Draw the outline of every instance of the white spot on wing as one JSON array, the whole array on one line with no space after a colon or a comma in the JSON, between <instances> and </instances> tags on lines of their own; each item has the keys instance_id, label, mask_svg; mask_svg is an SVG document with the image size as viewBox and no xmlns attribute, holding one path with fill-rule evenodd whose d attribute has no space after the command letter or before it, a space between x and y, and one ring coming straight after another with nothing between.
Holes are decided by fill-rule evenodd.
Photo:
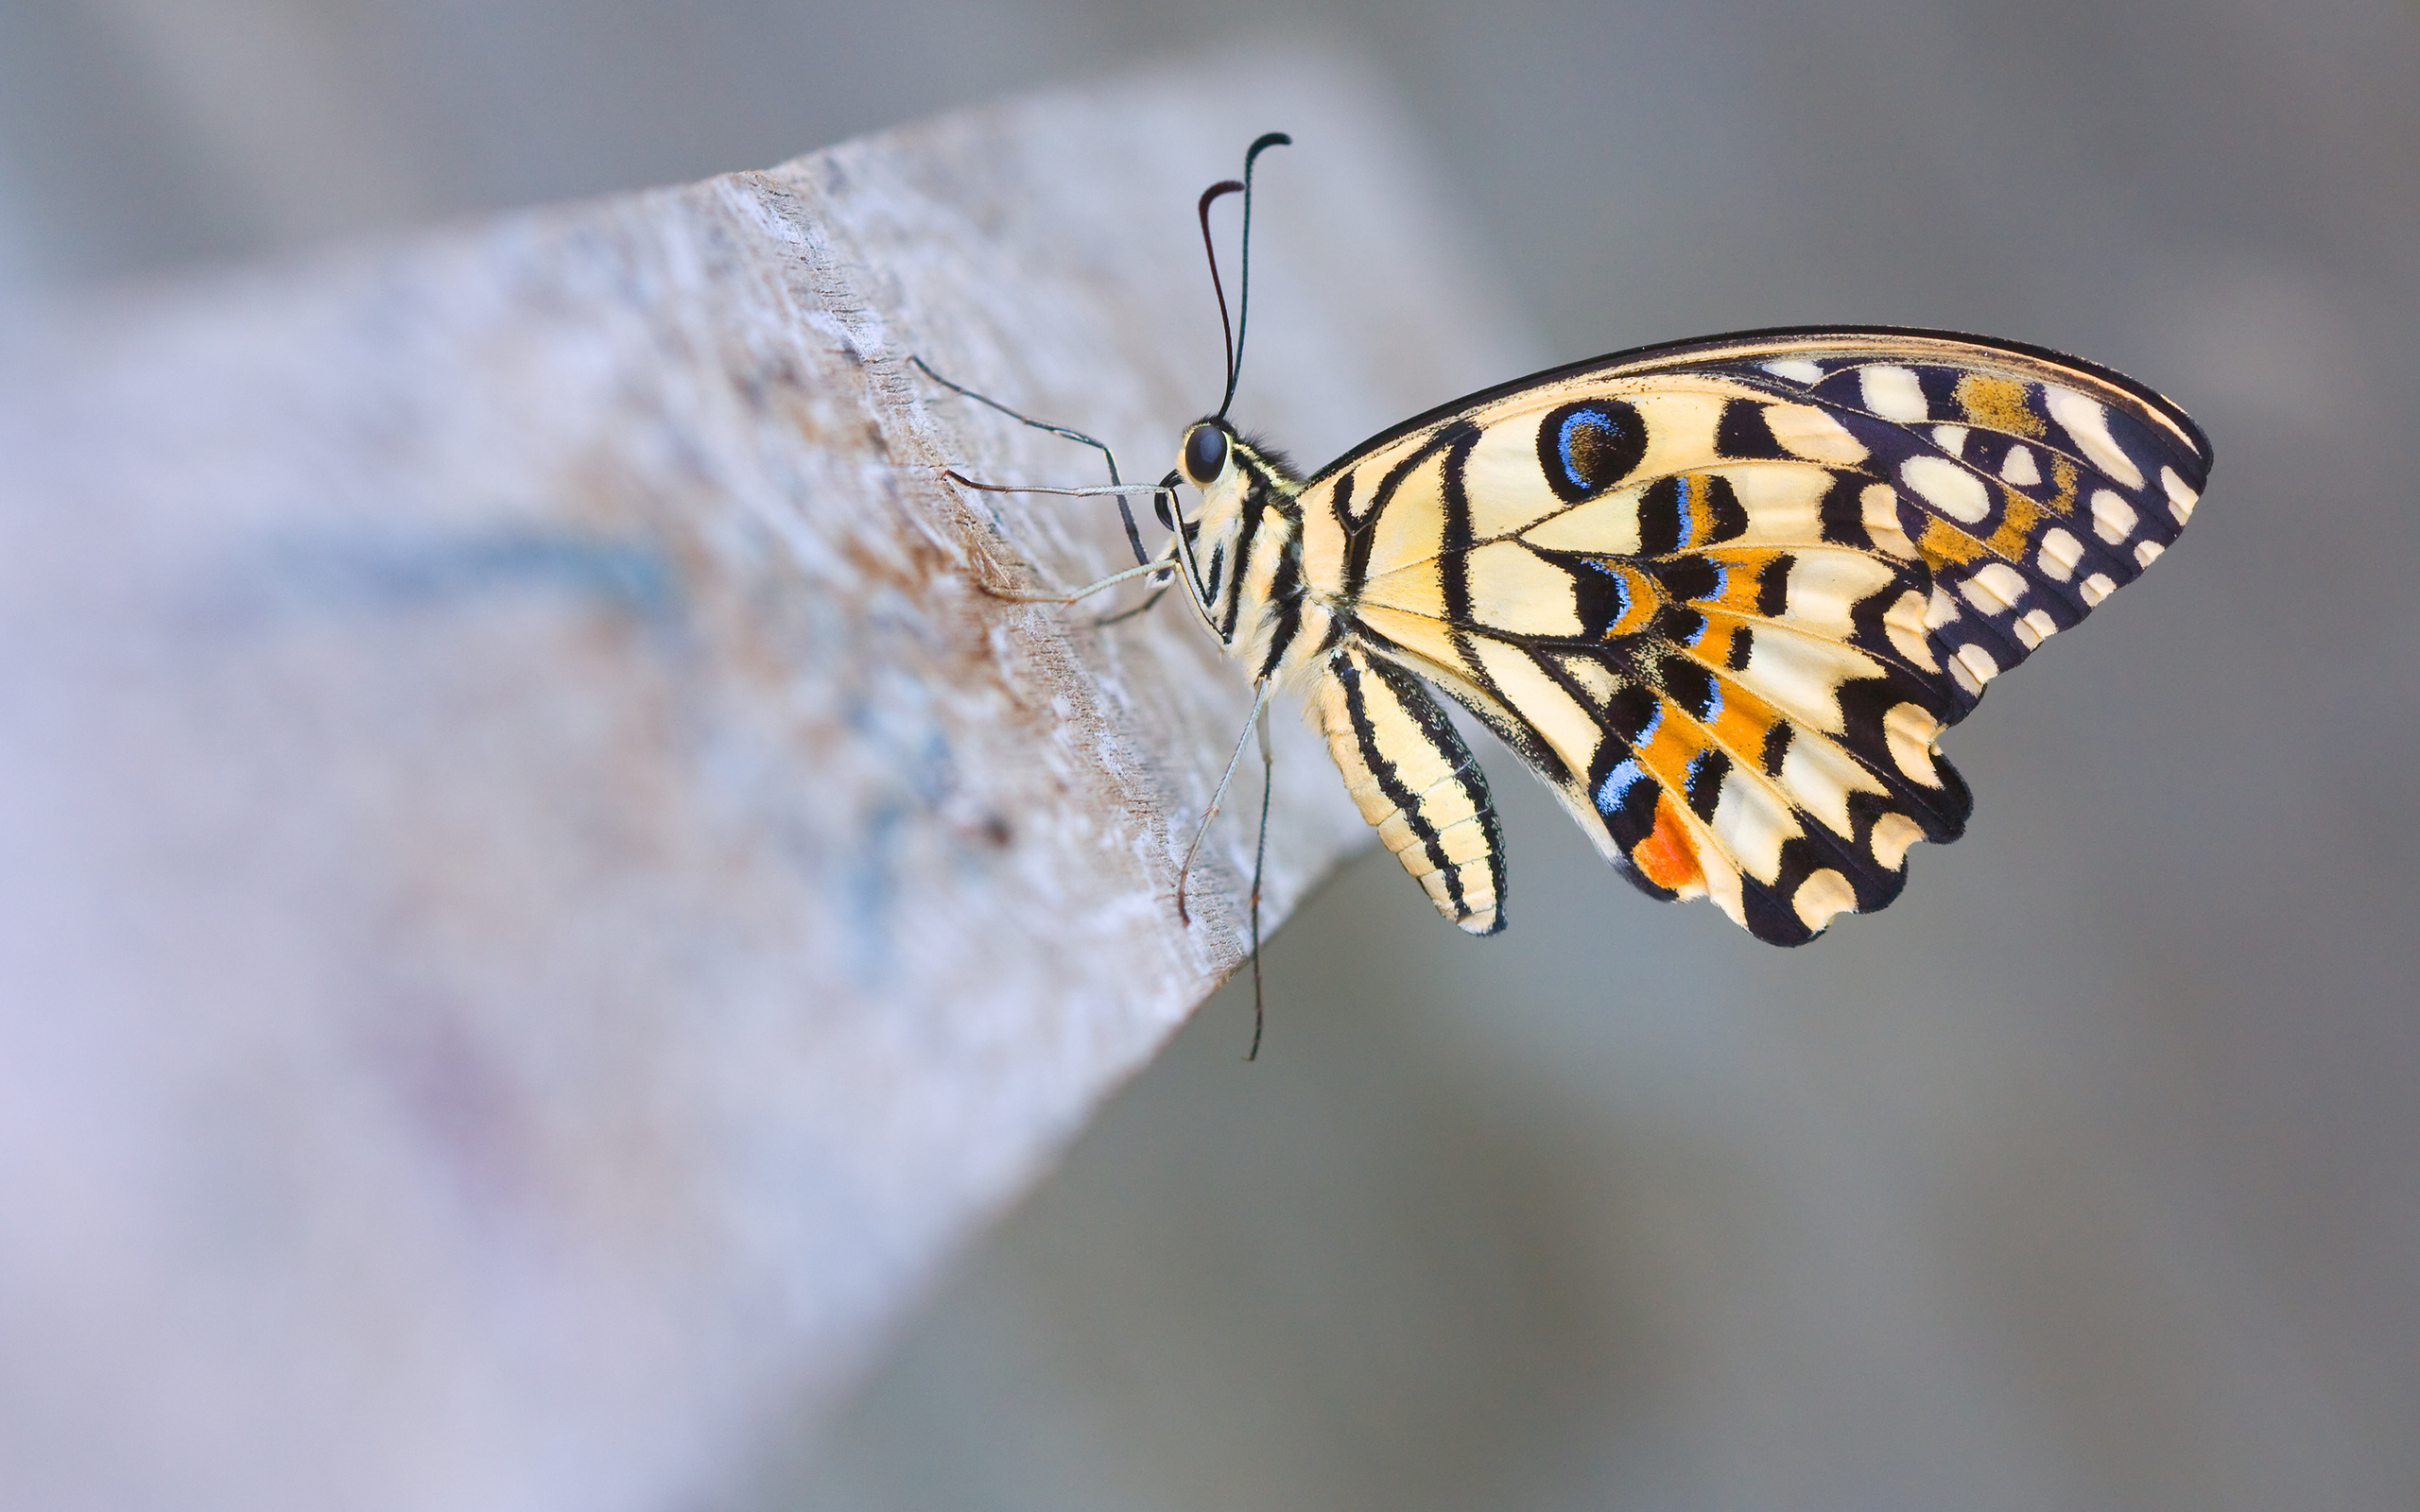
<instances>
[{"instance_id":1,"label":"white spot on wing","mask_svg":"<svg viewBox=\"0 0 2420 1512\"><path fill-rule=\"evenodd\" d=\"M1904 560L1915 560L1918 554L1899 523L1897 494L1888 484L1876 483L1864 488L1860 495L1861 522L1869 538L1876 548Z\"/></svg>"},{"instance_id":2,"label":"white spot on wing","mask_svg":"<svg viewBox=\"0 0 2420 1512\"><path fill-rule=\"evenodd\" d=\"M1933 654L1925 621L1927 600L1917 591L1910 589L1902 593L1883 616L1882 624L1891 644L1906 659L1927 671L1939 671L1939 664Z\"/></svg>"},{"instance_id":3,"label":"white spot on wing","mask_svg":"<svg viewBox=\"0 0 2420 1512\"><path fill-rule=\"evenodd\" d=\"M2135 553L2135 560L2139 566L2147 567L2162 554L2165 548L2155 541L2147 541L2137 544Z\"/></svg>"},{"instance_id":4,"label":"white spot on wing","mask_svg":"<svg viewBox=\"0 0 2420 1512\"><path fill-rule=\"evenodd\" d=\"M1801 833L1798 824L1766 786L1735 770L1724 778L1716 806L1707 823L1716 840L1738 860L1744 872L1768 883L1779 875L1781 846Z\"/></svg>"},{"instance_id":5,"label":"white spot on wing","mask_svg":"<svg viewBox=\"0 0 2420 1512\"><path fill-rule=\"evenodd\" d=\"M1624 684L1624 679L1603 662L1590 657L1572 657L1559 660L1559 664L1565 675L1579 684L1584 697L1594 705L1601 709Z\"/></svg>"},{"instance_id":6,"label":"white spot on wing","mask_svg":"<svg viewBox=\"0 0 2420 1512\"><path fill-rule=\"evenodd\" d=\"M2071 579L2074 567L2081 558L2083 548L2079 540L2064 528L2054 527L2043 536L2037 557L2037 562L2045 573L2055 579L2064 582Z\"/></svg>"},{"instance_id":7,"label":"white spot on wing","mask_svg":"<svg viewBox=\"0 0 2420 1512\"><path fill-rule=\"evenodd\" d=\"M1832 742L1819 737L1803 737L1792 742L1775 777L1792 802L1844 838L1854 833L1849 805L1852 791L1881 792L1876 781Z\"/></svg>"},{"instance_id":8,"label":"white spot on wing","mask_svg":"<svg viewBox=\"0 0 2420 1512\"><path fill-rule=\"evenodd\" d=\"M2028 584L2021 575L2004 562L1993 561L1976 570L1961 586L1962 594L1977 608L1987 613L1996 613L2013 610L2028 590Z\"/></svg>"},{"instance_id":9,"label":"white spot on wing","mask_svg":"<svg viewBox=\"0 0 2420 1512\"><path fill-rule=\"evenodd\" d=\"M2021 445L2012 447L2002 465L1999 474L2003 480L2020 487L2032 487L2041 483L2041 475L2031 448Z\"/></svg>"},{"instance_id":10,"label":"white spot on wing","mask_svg":"<svg viewBox=\"0 0 2420 1512\"><path fill-rule=\"evenodd\" d=\"M2160 481L2169 499L2171 513L2180 524L2188 522L2198 500L2198 494L2184 483L2171 468L2163 467L2160 473Z\"/></svg>"},{"instance_id":11,"label":"white spot on wing","mask_svg":"<svg viewBox=\"0 0 2420 1512\"><path fill-rule=\"evenodd\" d=\"M1955 662L1970 674L1978 690L1996 676L2000 670L1995 659L1980 645L1970 643L1960 647L1955 655Z\"/></svg>"},{"instance_id":12,"label":"white spot on wing","mask_svg":"<svg viewBox=\"0 0 2420 1512\"><path fill-rule=\"evenodd\" d=\"M1831 412L1816 406L1791 404L1772 404L1764 407L1768 427L1777 442L1793 455L1819 462L1845 466L1864 459L1868 450Z\"/></svg>"},{"instance_id":13,"label":"white spot on wing","mask_svg":"<svg viewBox=\"0 0 2420 1512\"><path fill-rule=\"evenodd\" d=\"M1836 869L1825 868L1812 874L1800 885L1792 901L1793 911L1807 928L1820 931L1838 914L1855 909L1855 892L1843 875Z\"/></svg>"},{"instance_id":14,"label":"white spot on wing","mask_svg":"<svg viewBox=\"0 0 2420 1512\"><path fill-rule=\"evenodd\" d=\"M2130 489L2139 489L2145 481L2139 470L2113 439L2108 428L2108 413L2100 404L2070 389L2046 384L2043 390L2049 414L2073 438L2087 459L2100 470Z\"/></svg>"},{"instance_id":15,"label":"white spot on wing","mask_svg":"<svg viewBox=\"0 0 2420 1512\"><path fill-rule=\"evenodd\" d=\"M1885 564L1864 553L1828 550L1799 554L1787 573L1784 619L1829 639L1850 640L1856 633L1854 615L1858 604L1891 586L1897 579Z\"/></svg>"},{"instance_id":16,"label":"white spot on wing","mask_svg":"<svg viewBox=\"0 0 2420 1512\"><path fill-rule=\"evenodd\" d=\"M1763 365L1765 370L1778 377L1806 385L1816 384L1824 376L1823 369L1818 364L1806 359L1790 358L1775 360Z\"/></svg>"},{"instance_id":17,"label":"white spot on wing","mask_svg":"<svg viewBox=\"0 0 2420 1512\"><path fill-rule=\"evenodd\" d=\"M1936 630L1960 617L1956 603L1942 587L1936 584L1930 596L1924 618L1924 625L1927 630Z\"/></svg>"},{"instance_id":18,"label":"white spot on wing","mask_svg":"<svg viewBox=\"0 0 2420 1512\"><path fill-rule=\"evenodd\" d=\"M1806 727L1838 734L1844 727L1837 692L1841 684L1854 679L1872 678L1879 671L1879 663L1852 647L1796 633L1777 633L1760 628L1753 641L1748 661L1738 675L1741 681L1777 709Z\"/></svg>"},{"instance_id":19,"label":"white spot on wing","mask_svg":"<svg viewBox=\"0 0 2420 1512\"><path fill-rule=\"evenodd\" d=\"M1934 741L1940 730L1939 722L1920 706L1912 703L1894 705L1884 717L1883 726L1887 748L1895 766L1910 779L1930 788L1942 786L1932 757Z\"/></svg>"},{"instance_id":20,"label":"white spot on wing","mask_svg":"<svg viewBox=\"0 0 2420 1512\"><path fill-rule=\"evenodd\" d=\"M1684 899L1706 896L1732 920L1746 928L1740 874L1719 846L1702 845L1696 848L1703 877L1703 883L1690 885L1679 894Z\"/></svg>"},{"instance_id":21,"label":"white spot on wing","mask_svg":"<svg viewBox=\"0 0 2420 1512\"><path fill-rule=\"evenodd\" d=\"M2099 490L2092 495L2091 507L2096 532L2102 540L2113 544L2120 543L2133 533L2139 522L2137 514L2131 505L2111 490Z\"/></svg>"},{"instance_id":22,"label":"white spot on wing","mask_svg":"<svg viewBox=\"0 0 2420 1512\"><path fill-rule=\"evenodd\" d=\"M1793 544L1822 539L1821 504L1834 482L1831 472L1791 461L1730 462L1719 471L1748 515L1744 531L1731 540L1738 543L1764 542Z\"/></svg>"},{"instance_id":23,"label":"white spot on wing","mask_svg":"<svg viewBox=\"0 0 2420 1512\"><path fill-rule=\"evenodd\" d=\"M1867 409L1880 418L1904 422L1914 422L1926 420L1929 413L1917 374L1910 369L1893 364L1866 368L1860 375L1860 390Z\"/></svg>"},{"instance_id":24,"label":"white spot on wing","mask_svg":"<svg viewBox=\"0 0 2420 1512\"><path fill-rule=\"evenodd\" d=\"M1948 458L1935 455L1918 455L1906 460L1901 469L1901 480L1928 503L1957 522L1972 524L1981 521L1990 513L1991 498L1987 486L1974 472Z\"/></svg>"},{"instance_id":25,"label":"white spot on wing","mask_svg":"<svg viewBox=\"0 0 2420 1512\"><path fill-rule=\"evenodd\" d=\"M1943 424L1935 427L1931 434L1935 445L1953 457L1961 455L1969 432L1967 426L1956 424Z\"/></svg>"},{"instance_id":26,"label":"white spot on wing","mask_svg":"<svg viewBox=\"0 0 2420 1512\"><path fill-rule=\"evenodd\" d=\"M2045 640L2058 631L2058 625L2046 610L2036 608L2017 621L2014 627L2015 635L2030 649L2036 647Z\"/></svg>"},{"instance_id":27,"label":"white spot on wing","mask_svg":"<svg viewBox=\"0 0 2420 1512\"><path fill-rule=\"evenodd\" d=\"M2113 592L2116 586L2112 579L2103 574L2095 574L2080 585L2080 593L2088 605L2097 605Z\"/></svg>"},{"instance_id":28,"label":"white spot on wing","mask_svg":"<svg viewBox=\"0 0 2420 1512\"><path fill-rule=\"evenodd\" d=\"M1922 828L1907 816L1896 812L1883 814L1876 821L1871 835L1871 849L1877 862L1890 870L1896 871L1902 868L1907 850L1912 844L1924 837Z\"/></svg>"}]
</instances>

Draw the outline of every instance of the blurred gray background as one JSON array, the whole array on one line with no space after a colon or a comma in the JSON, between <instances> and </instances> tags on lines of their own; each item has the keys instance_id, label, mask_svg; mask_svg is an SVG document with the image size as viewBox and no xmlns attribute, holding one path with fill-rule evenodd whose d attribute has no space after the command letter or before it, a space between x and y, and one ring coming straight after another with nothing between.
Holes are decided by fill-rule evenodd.
<instances>
[{"instance_id":1,"label":"blurred gray background","mask_svg":"<svg viewBox=\"0 0 2420 1512\"><path fill-rule=\"evenodd\" d=\"M2406 0L1585 4L1573 0L1211 6L1074 0L782 4L763 0L6 0L0 7L0 313L12 301L501 207L742 168L988 95L1170 59L1220 67L1227 41L1271 30L1362 53L1394 80L1426 155L1532 322L1541 363L1725 328L1857 320L1974 329L2080 352L2167 388L2207 426L2220 463L2194 529L2154 573L2002 684L1948 746L1979 797L1967 839L1916 855L1906 899L1797 953L1761 948L1705 906L1657 908L1612 877L1531 782L1497 764L1512 850L1509 934L1463 940L1381 856L1341 874L1271 945L1269 1052L1245 1068L1249 997L1222 994L1089 1133L1061 1174L960 1267L854 1403L819 1432L775 1430L714 1508L2409 1508L2420 1504L2420 1001L2413 980L2417 627L2399 610L2420 567L2411 475L2420 390L2420 9Z\"/></svg>"}]
</instances>

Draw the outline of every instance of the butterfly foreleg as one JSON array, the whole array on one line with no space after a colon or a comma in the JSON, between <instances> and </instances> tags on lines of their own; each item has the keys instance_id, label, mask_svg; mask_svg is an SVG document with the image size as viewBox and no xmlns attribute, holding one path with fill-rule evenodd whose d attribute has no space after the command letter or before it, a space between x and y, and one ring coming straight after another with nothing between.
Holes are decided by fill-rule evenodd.
<instances>
[{"instance_id":1,"label":"butterfly foreleg","mask_svg":"<svg viewBox=\"0 0 2420 1512\"><path fill-rule=\"evenodd\" d=\"M1015 602L1073 603L1129 580L1172 574L1180 565L1171 558L1147 560L1080 588L1028 590L1003 587L978 581L977 586L989 595ZM1119 495L1121 501L1130 494L1166 494L1169 490L1158 485L1116 485L1090 488L1063 488L1033 485L1005 485L985 483L961 474L954 469L943 468L942 476L959 485L977 491L1013 493L1045 493L1066 496Z\"/></svg>"},{"instance_id":2,"label":"butterfly foreleg","mask_svg":"<svg viewBox=\"0 0 2420 1512\"><path fill-rule=\"evenodd\" d=\"M1037 590L1013 589L977 581L978 588L991 596L1012 602L1071 604L1128 581L1168 570L1169 563L1155 561L1121 571L1085 586L1070 590L1043 589Z\"/></svg>"},{"instance_id":3,"label":"butterfly foreleg","mask_svg":"<svg viewBox=\"0 0 2420 1512\"><path fill-rule=\"evenodd\" d=\"M1361 814L1442 914L1473 935L1491 935L1503 927L1503 845L1484 775L1438 702L1412 674L1349 643L1331 655L1312 689L1312 707L1333 757Z\"/></svg>"},{"instance_id":4,"label":"butterfly foreleg","mask_svg":"<svg viewBox=\"0 0 2420 1512\"><path fill-rule=\"evenodd\" d=\"M1122 483L1114 453L1106 443L1077 429L1032 418L987 395L959 384L933 369L920 355L911 354L908 360L912 366L943 387L984 405L1025 425L1097 450L1103 455L1113 489ZM1122 492L1118 498L1118 507L1127 539L1138 563L1147 558L1135 521ZM979 489L984 485L970 484Z\"/></svg>"}]
</instances>

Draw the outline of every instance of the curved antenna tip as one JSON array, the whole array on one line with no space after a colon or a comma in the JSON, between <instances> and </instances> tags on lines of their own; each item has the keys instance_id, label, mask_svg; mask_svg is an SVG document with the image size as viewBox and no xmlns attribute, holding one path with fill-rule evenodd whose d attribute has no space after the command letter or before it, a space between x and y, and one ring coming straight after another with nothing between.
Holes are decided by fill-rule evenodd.
<instances>
[{"instance_id":1,"label":"curved antenna tip","mask_svg":"<svg viewBox=\"0 0 2420 1512\"><path fill-rule=\"evenodd\" d=\"M1241 240L1238 301L1228 349L1226 386L1217 416L1222 421L1231 407L1238 383L1249 316L1249 279L1253 165L1258 155L1269 147L1292 144L1291 136L1279 130L1261 134L1247 150L1241 185L1223 185L1219 188L1240 187L1243 194L1243 224ZM1202 204L1202 220L1205 247L1209 242L1207 208L1211 197L1205 195ZM1223 289L1219 295L1223 328L1227 322Z\"/></svg>"},{"instance_id":2,"label":"curved antenna tip","mask_svg":"<svg viewBox=\"0 0 2420 1512\"><path fill-rule=\"evenodd\" d=\"M1221 282L1219 276L1215 249L1208 217L1212 205L1219 198L1231 193L1246 192L1248 211L1249 201L1248 185L1242 180L1227 180L1213 184L1203 191L1198 202L1197 214L1219 309L1226 363L1226 392L1231 400L1237 378L1239 354L1236 329L1231 321ZM1226 406L1222 404L1219 413L1222 417Z\"/></svg>"}]
</instances>

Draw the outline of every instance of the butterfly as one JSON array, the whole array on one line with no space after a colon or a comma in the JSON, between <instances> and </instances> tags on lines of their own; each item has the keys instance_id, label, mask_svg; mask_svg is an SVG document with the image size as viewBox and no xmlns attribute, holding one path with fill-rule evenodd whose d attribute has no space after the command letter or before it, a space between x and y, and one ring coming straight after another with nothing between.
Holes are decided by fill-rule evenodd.
<instances>
[{"instance_id":1,"label":"butterfly","mask_svg":"<svg viewBox=\"0 0 2420 1512\"><path fill-rule=\"evenodd\" d=\"M1973 799L1939 744L1991 683L2139 575L2177 539L2206 484L2213 453L2195 422L2165 397L2107 369L2036 347L1950 333L1885 327L1768 329L1639 348L1521 377L1404 421L1306 476L1229 421L1245 327L1240 315L1229 340L1227 400L1184 433L1176 468L1158 483L1083 491L1151 495L1169 541L1148 557L1127 514L1139 566L1061 600L1145 576L1174 583L1260 693L1297 688L1361 813L1443 915L1475 936L1504 927L1505 848L1485 778L1439 697L1465 708L1544 781L1620 874L1658 900L1706 898L1762 941L1800 945L1844 913L1873 913L1900 895L1911 845L1959 837ZM1253 143L1241 180L1212 186L1200 202L1205 247L1212 201L1243 191L1247 295L1252 162L1285 136ZM1170 507L1182 483L1200 496L1191 516Z\"/></svg>"}]
</instances>

